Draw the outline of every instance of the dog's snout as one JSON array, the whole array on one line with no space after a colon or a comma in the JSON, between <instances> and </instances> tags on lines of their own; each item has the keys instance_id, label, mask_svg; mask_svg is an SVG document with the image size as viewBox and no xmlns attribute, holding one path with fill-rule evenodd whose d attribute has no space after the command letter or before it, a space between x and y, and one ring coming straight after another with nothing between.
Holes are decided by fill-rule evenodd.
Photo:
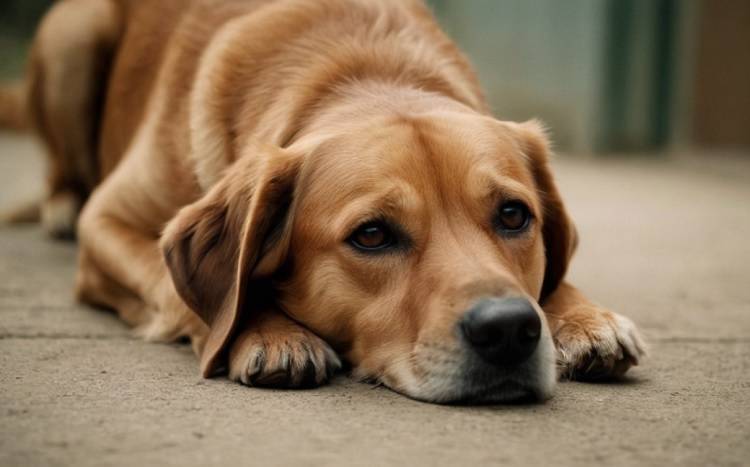
<instances>
[{"instance_id":1,"label":"dog's snout","mask_svg":"<svg viewBox=\"0 0 750 467\"><path fill-rule=\"evenodd\" d=\"M459 322L460 332L471 347L480 357L489 363L499 365L514 365L522 363L530 357L538 345L541 333L541 320L534 308L528 300L520 298L489 298L481 300L468 310Z\"/></svg>"}]
</instances>

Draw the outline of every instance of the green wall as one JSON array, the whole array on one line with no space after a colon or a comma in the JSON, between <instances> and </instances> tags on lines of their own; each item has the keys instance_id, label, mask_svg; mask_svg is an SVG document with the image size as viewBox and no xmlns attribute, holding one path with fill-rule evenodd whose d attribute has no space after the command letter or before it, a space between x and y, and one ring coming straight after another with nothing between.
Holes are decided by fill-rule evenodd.
<instances>
[{"instance_id":1,"label":"green wall","mask_svg":"<svg viewBox=\"0 0 750 467\"><path fill-rule=\"evenodd\" d=\"M676 92L680 87L675 81L680 33L684 34L682 17L695 0L431 0L431 4L445 29L463 48L477 68L494 110L498 118L518 120L538 117L548 123L558 148L571 151L599 153L661 149L668 144L673 133Z\"/></svg>"},{"instance_id":2,"label":"green wall","mask_svg":"<svg viewBox=\"0 0 750 467\"><path fill-rule=\"evenodd\" d=\"M0 0L0 78L15 78L22 72L29 40L33 33L39 19L53 1L50 0Z\"/></svg>"}]
</instances>

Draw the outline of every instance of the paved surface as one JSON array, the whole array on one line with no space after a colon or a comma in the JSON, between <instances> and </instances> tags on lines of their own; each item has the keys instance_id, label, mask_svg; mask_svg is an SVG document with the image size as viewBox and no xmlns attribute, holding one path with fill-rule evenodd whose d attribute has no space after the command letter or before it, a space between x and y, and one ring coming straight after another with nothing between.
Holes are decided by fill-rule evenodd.
<instances>
[{"instance_id":1,"label":"paved surface","mask_svg":"<svg viewBox=\"0 0 750 467\"><path fill-rule=\"evenodd\" d=\"M187 346L148 344L131 338L127 328L111 315L76 305L70 296L76 247L47 241L37 228L0 228L0 466L215 465L603 465L748 465L750 461L750 241L750 163L713 164L638 160L557 162L560 185L578 224L582 243L572 272L573 280L598 300L634 318L650 342L651 355L625 384L561 384L554 400L537 406L447 407L414 402L382 388L375 388L340 377L329 387L305 391L252 390L220 379L201 380L197 363ZM21 139L0 135L0 208L40 193L38 151Z\"/></svg>"}]
</instances>

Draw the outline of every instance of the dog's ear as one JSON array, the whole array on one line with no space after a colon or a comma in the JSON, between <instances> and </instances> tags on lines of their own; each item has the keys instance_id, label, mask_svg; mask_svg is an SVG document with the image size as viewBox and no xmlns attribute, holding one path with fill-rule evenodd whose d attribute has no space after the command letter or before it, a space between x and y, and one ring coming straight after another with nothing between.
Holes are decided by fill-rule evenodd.
<instances>
[{"instance_id":1,"label":"dog's ear","mask_svg":"<svg viewBox=\"0 0 750 467\"><path fill-rule=\"evenodd\" d=\"M522 149L529 162L543 210L542 217L542 228L546 260L544 279L539 299L540 304L555 290L562 281L567 271L569 262L573 255L577 246L578 239L576 229L565 208L549 167L550 144L543 125L536 119L519 124L515 127L519 130Z\"/></svg>"},{"instance_id":2,"label":"dog's ear","mask_svg":"<svg viewBox=\"0 0 750 467\"><path fill-rule=\"evenodd\" d=\"M264 148L253 154L246 155L228 167L224 175L209 192L196 202L183 208L167 226L162 236L161 247L176 290L186 304L200 316L210 329L201 357L201 369L204 376L211 376L219 369L223 353L232 336L243 309L252 309L253 301L263 299L253 295L252 284L270 277L285 261L290 239L290 208L301 158L277 148Z\"/></svg>"}]
</instances>

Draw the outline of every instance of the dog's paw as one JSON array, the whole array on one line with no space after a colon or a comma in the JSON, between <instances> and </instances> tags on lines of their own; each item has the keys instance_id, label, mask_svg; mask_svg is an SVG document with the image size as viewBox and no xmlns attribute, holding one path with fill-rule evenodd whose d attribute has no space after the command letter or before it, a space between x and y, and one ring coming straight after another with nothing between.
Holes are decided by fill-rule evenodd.
<instances>
[{"instance_id":1,"label":"dog's paw","mask_svg":"<svg viewBox=\"0 0 750 467\"><path fill-rule=\"evenodd\" d=\"M558 323L553 335L557 351L559 373L563 377L580 380L598 380L621 377L633 366L638 364L645 354L645 346L634 323L624 316L599 308L587 307L575 312Z\"/></svg>"},{"instance_id":2,"label":"dog's paw","mask_svg":"<svg viewBox=\"0 0 750 467\"><path fill-rule=\"evenodd\" d=\"M289 326L284 329L250 329L241 334L231 348L229 364L229 378L245 385L282 388L304 388L315 387L327 382L341 366L339 358L326 342L307 330L295 325L292 331Z\"/></svg>"}]
</instances>

